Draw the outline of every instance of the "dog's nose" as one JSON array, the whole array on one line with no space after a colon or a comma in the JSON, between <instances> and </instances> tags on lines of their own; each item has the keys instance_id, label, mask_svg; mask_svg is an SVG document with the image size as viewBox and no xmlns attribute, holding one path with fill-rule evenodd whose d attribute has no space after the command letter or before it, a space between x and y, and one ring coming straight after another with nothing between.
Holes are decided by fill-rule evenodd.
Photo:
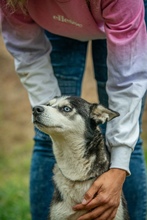
<instances>
[{"instance_id":1,"label":"dog's nose","mask_svg":"<svg viewBox=\"0 0 147 220\"><path fill-rule=\"evenodd\" d=\"M36 116L44 112L44 108L41 106L36 106L31 110L33 111L33 115Z\"/></svg>"}]
</instances>

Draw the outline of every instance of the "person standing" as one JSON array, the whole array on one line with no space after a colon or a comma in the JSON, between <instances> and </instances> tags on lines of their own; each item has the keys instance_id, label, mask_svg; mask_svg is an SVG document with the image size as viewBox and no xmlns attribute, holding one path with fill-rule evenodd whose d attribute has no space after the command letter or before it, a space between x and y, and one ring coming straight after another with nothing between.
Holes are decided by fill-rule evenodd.
<instances>
[{"instance_id":1,"label":"person standing","mask_svg":"<svg viewBox=\"0 0 147 220\"><path fill-rule=\"evenodd\" d=\"M39 104L44 104L55 96L64 95L80 95L84 69L88 41L92 39L92 52L94 64L95 76L98 86L99 99L101 103L120 113L120 116L102 128L106 138L106 142L111 154L111 165L109 171L96 180L84 197L82 203L75 206L74 209L86 209L90 211L85 215L80 217L78 220L94 219L113 219L116 213L123 185L126 198L128 203L129 211L132 220L145 220L147 195L146 186L146 174L142 148L142 142L140 138L141 128L141 120L147 86L147 39L146 28L144 20L144 5L142 0L135 1L131 0L124 1L118 0L80 0L45 0L42 4L42 0L30 0L26 1L16 0L0 0L2 15L2 32L6 46L15 59L15 67L22 83L27 90L32 107ZM30 183L30 195L32 219L39 220L43 220L47 219L48 209L52 196L53 189L52 182L52 168L55 162L53 156L51 140L47 135L35 129L35 135L34 139L35 143L32 159Z\"/></svg>"}]
</instances>

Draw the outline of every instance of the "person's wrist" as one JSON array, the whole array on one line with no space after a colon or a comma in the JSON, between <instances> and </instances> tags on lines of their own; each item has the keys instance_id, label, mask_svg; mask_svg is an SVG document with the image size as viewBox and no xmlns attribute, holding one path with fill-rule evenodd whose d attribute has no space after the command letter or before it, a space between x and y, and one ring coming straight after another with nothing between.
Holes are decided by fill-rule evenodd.
<instances>
[{"instance_id":1,"label":"person's wrist","mask_svg":"<svg viewBox=\"0 0 147 220\"><path fill-rule=\"evenodd\" d=\"M115 176L121 178L124 182L125 180L127 175L127 171L119 168L111 168L110 170L111 174L115 177Z\"/></svg>"}]
</instances>

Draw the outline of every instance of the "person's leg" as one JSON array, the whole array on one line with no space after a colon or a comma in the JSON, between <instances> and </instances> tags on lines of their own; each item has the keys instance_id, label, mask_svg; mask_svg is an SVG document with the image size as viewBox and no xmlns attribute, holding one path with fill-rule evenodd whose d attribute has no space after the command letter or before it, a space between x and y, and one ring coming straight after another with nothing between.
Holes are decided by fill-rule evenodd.
<instances>
[{"instance_id":1,"label":"person's leg","mask_svg":"<svg viewBox=\"0 0 147 220\"><path fill-rule=\"evenodd\" d=\"M84 72L86 59L87 47L88 42L83 42L67 38L62 37L57 35L53 35L53 34L47 32L47 36L48 36L53 47L51 55L51 61L53 66L54 72L58 80L58 83L61 90L62 95L73 95L80 96L81 94L81 86Z\"/></svg>"},{"instance_id":2,"label":"person's leg","mask_svg":"<svg viewBox=\"0 0 147 220\"><path fill-rule=\"evenodd\" d=\"M93 62L95 78L97 82L97 87L99 102L105 106L108 107L108 96L106 90L107 72L107 66L106 62L107 56L107 51L106 40L96 40L92 41L92 52ZM107 124L104 124L100 126L103 134L105 135L106 125Z\"/></svg>"},{"instance_id":3,"label":"person's leg","mask_svg":"<svg viewBox=\"0 0 147 220\"><path fill-rule=\"evenodd\" d=\"M55 161L52 150L52 144L50 139L48 135L47 135L35 128L34 147L33 151L31 164L30 181L30 200L31 212L32 220L47 220L47 218L49 211L49 204L50 204L53 191L52 175L52 171Z\"/></svg>"},{"instance_id":4,"label":"person's leg","mask_svg":"<svg viewBox=\"0 0 147 220\"><path fill-rule=\"evenodd\" d=\"M126 178L126 180L124 186L124 192L128 205L129 212L131 219L132 220L146 220L145 216L146 216L147 191L146 186L147 186L146 177L146 171L145 162L143 154L142 141L140 137L139 137L138 141L134 150L132 154L130 164L131 176ZM106 59L107 53L106 44L105 40L99 40L97 41L93 41L92 44L92 51L93 59L94 63L95 77L97 81L98 87L99 100L102 105L108 106L108 97L106 91L107 72ZM142 111L140 117L140 130L141 132L142 118L143 106L145 101L145 97L143 100ZM103 125L102 128L103 133L105 134L106 125Z\"/></svg>"},{"instance_id":5,"label":"person's leg","mask_svg":"<svg viewBox=\"0 0 147 220\"><path fill-rule=\"evenodd\" d=\"M32 220L46 220L49 212L49 207L52 197L53 192L52 175L52 169L55 161L52 150L52 145L49 136L45 134L37 129L35 129L35 137L34 139L35 143L32 158L30 180L30 198L31 208ZM81 92L81 84L83 76L85 66L85 62L87 47L87 43L88 42L84 43L74 40L47 33L47 35L51 42L53 47L53 50L51 54L51 59L54 71L56 76L58 80L62 95L72 95L79 96Z\"/></svg>"}]
</instances>

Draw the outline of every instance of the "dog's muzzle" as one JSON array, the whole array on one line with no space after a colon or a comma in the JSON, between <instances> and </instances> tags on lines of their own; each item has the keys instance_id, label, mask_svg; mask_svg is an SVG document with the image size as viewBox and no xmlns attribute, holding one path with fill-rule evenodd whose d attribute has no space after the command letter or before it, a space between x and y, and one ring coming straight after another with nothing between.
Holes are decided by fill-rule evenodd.
<instances>
[{"instance_id":1,"label":"dog's muzzle","mask_svg":"<svg viewBox=\"0 0 147 220\"><path fill-rule=\"evenodd\" d=\"M41 106L35 106L32 110L34 116L37 116L43 113L44 112L44 108Z\"/></svg>"}]
</instances>

